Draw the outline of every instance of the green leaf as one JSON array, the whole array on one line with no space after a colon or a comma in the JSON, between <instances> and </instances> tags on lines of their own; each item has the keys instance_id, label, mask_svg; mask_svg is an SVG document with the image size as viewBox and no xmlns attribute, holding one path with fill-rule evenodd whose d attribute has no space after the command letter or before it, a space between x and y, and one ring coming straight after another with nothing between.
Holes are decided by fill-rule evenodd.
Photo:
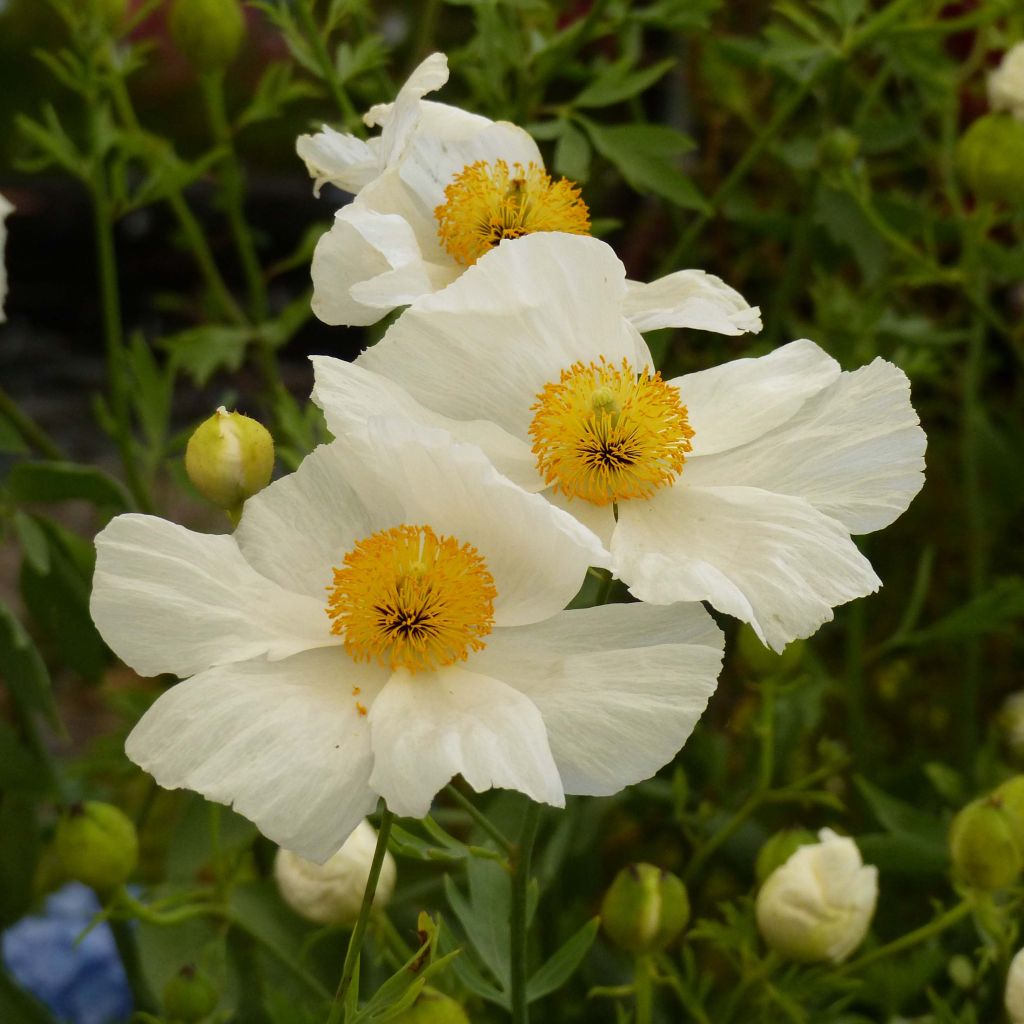
<instances>
[{"instance_id":1,"label":"green leaf","mask_svg":"<svg viewBox=\"0 0 1024 1024\"><path fill-rule=\"evenodd\" d=\"M41 767L38 759L19 739L13 727L0 719L0 791L12 793L45 793L48 787L49 781L45 767Z\"/></svg>"},{"instance_id":2,"label":"green leaf","mask_svg":"<svg viewBox=\"0 0 1024 1024\"><path fill-rule=\"evenodd\" d=\"M991 633L999 633L1016 627L1024 616L1024 581L1016 577L1007 577L998 580L989 590L963 605L955 611L933 624L915 632L901 640L901 646L929 646L936 643L958 642L971 637Z\"/></svg>"},{"instance_id":3,"label":"green leaf","mask_svg":"<svg viewBox=\"0 0 1024 1024\"><path fill-rule=\"evenodd\" d=\"M50 565L49 558L49 546L46 534L34 517L16 508L12 518L12 522L24 556L36 571L42 574L49 572Z\"/></svg>"},{"instance_id":4,"label":"green leaf","mask_svg":"<svg viewBox=\"0 0 1024 1024\"><path fill-rule=\"evenodd\" d=\"M171 355L174 365L184 370L199 387L205 386L214 373L222 369L232 372L239 370L245 358L247 347L253 337L253 331L251 327L209 324L189 329L164 339L160 343Z\"/></svg>"},{"instance_id":5,"label":"green leaf","mask_svg":"<svg viewBox=\"0 0 1024 1024\"><path fill-rule=\"evenodd\" d=\"M565 122L563 131L556 144L554 155L554 167L557 173L579 183L585 182L588 178L592 151L591 147L585 135L569 122Z\"/></svg>"},{"instance_id":6,"label":"green leaf","mask_svg":"<svg viewBox=\"0 0 1024 1024\"><path fill-rule=\"evenodd\" d=\"M620 64L610 66L592 82L572 101L573 105L580 107L603 107L624 101L644 91L656 82L677 63L675 58L667 58L647 68L634 70Z\"/></svg>"},{"instance_id":7,"label":"green leaf","mask_svg":"<svg viewBox=\"0 0 1024 1024\"><path fill-rule=\"evenodd\" d=\"M445 880L446 894L450 905L466 934L473 949L506 992L509 987L510 942L508 926L511 894L509 874L502 866L492 861L472 859L467 864L467 875L469 883L469 897L464 896L448 876Z\"/></svg>"},{"instance_id":8,"label":"green leaf","mask_svg":"<svg viewBox=\"0 0 1024 1024\"><path fill-rule=\"evenodd\" d=\"M678 157L693 148L693 143L688 137L665 126L645 124L635 124L611 127L598 124L588 119L577 117L578 121L584 126L596 150L616 166L628 183L638 192L657 194L681 207L707 213L710 208L696 186L678 166Z\"/></svg>"},{"instance_id":9,"label":"green leaf","mask_svg":"<svg viewBox=\"0 0 1024 1024\"><path fill-rule=\"evenodd\" d=\"M10 792L0 793L0 930L17 920L29 910L32 902L32 884L40 851L40 841L35 800L28 796ZM6 1023L8 1017L0 1017Z\"/></svg>"},{"instance_id":10,"label":"green leaf","mask_svg":"<svg viewBox=\"0 0 1024 1024\"><path fill-rule=\"evenodd\" d=\"M887 793L861 776L854 776L854 783L877 820L888 832L904 835L912 835L929 842L945 845L946 826L938 817L921 810L917 807Z\"/></svg>"},{"instance_id":11,"label":"green leaf","mask_svg":"<svg viewBox=\"0 0 1024 1024\"><path fill-rule=\"evenodd\" d=\"M581 963L596 938L600 923L600 917L595 917L578 930L528 981L527 990L527 1001L532 1002L554 991L563 985Z\"/></svg>"},{"instance_id":12,"label":"green leaf","mask_svg":"<svg viewBox=\"0 0 1024 1024\"><path fill-rule=\"evenodd\" d=\"M21 462L12 469L6 481L7 488L15 500L21 502L56 502L68 500L86 500L97 506L123 511L131 508L133 503L126 489L116 480L94 467L52 461L42 462Z\"/></svg>"},{"instance_id":13,"label":"green leaf","mask_svg":"<svg viewBox=\"0 0 1024 1024\"><path fill-rule=\"evenodd\" d=\"M59 718L53 698L49 674L37 649L18 619L7 605L0 601L0 662L4 670L2 676L6 683L7 688L22 714L42 713L53 726L59 726Z\"/></svg>"}]
</instances>

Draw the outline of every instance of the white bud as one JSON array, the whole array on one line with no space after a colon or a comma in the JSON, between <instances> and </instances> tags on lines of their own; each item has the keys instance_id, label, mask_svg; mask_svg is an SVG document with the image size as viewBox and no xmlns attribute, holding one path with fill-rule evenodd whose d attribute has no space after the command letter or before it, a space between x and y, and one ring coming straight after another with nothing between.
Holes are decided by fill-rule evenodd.
<instances>
[{"instance_id":1,"label":"white bud","mask_svg":"<svg viewBox=\"0 0 1024 1024\"><path fill-rule=\"evenodd\" d=\"M285 849L278 849L274 867L275 878L282 897L298 914L313 922L326 925L346 925L354 923L358 916L377 841L377 831L364 819L338 852L321 865L305 859ZM396 877L396 866L392 855L386 851L374 897L374 907L385 906L393 893Z\"/></svg>"},{"instance_id":2,"label":"white bud","mask_svg":"<svg viewBox=\"0 0 1024 1024\"><path fill-rule=\"evenodd\" d=\"M1011 1024L1024 1024L1024 949L1020 949L1011 961L1008 971L1004 999L1005 1005Z\"/></svg>"},{"instance_id":3,"label":"white bud","mask_svg":"<svg viewBox=\"0 0 1024 1024\"><path fill-rule=\"evenodd\" d=\"M995 111L1006 110L1019 120L1024 121L1024 41L1018 43L1005 53L999 67L989 75L987 84L990 107Z\"/></svg>"},{"instance_id":4,"label":"white bud","mask_svg":"<svg viewBox=\"0 0 1024 1024\"><path fill-rule=\"evenodd\" d=\"M831 829L821 829L818 843L799 847L783 864L770 874L758 893L756 911L758 927L768 945L783 956L799 962L829 961L839 963L848 957L864 939L873 916L877 899L877 868L863 864L859 851L852 839L838 836Z\"/></svg>"}]
</instances>

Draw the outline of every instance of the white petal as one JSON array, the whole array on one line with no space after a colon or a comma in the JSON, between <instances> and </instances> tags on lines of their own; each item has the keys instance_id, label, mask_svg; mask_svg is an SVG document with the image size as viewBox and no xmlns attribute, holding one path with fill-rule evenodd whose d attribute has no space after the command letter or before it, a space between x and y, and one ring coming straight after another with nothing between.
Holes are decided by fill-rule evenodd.
<instances>
[{"instance_id":1,"label":"white petal","mask_svg":"<svg viewBox=\"0 0 1024 1024\"><path fill-rule=\"evenodd\" d=\"M435 531L473 545L485 561L498 593L494 607L496 625L519 625L544 619L562 610L578 590L589 565L607 565L610 559L597 538L568 514L550 504L542 495L528 493L498 473L478 447L453 443L449 435L393 421L372 420L365 434L345 439L353 458L364 459L364 473L375 473L383 486L403 504L401 523L430 525Z\"/></svg>"},{"instance_id":2,"label":"white petal","mask_svg":"<svg viewBox=\"0 0 1024 1024\"><path fill-rule=\"evenodd\" d=\"M288 590L315 598L325 618L326 591L332 580L332 568L340 565L355 542L374 533L380 520L401 517L402 501L378 488L368 489L374 482L359 473L359 463L354 463L343 447L336 443L318 447L294 472L278 480L248 500L234 537L245 558L257 571Z\"/></svg>"},{"instance_id":3,"label":"white petal","mask_svg":"<svg viewBox=\"0 0 1024 1024\"><path fill-rule=\"evenodd\" d=\"M284 589L251 568L231 536L198 534L156 517L130 514L117 517L97 536L97 559L90 610L102 637L127 664L145 676L171 672L183 677L212 666L263 656L279 659L309 648L337 644L322 602Z\"/></svg>"},{"instance_id":4,"label":"white petal","mask_svg":"<svg viewBox=\"0 0 1024 1024\"><path fill-rule=\"evenodd\" d=\"M470 786L479 792L495 787L515 789L540 802L564 807L564 795L539 710L527 697L497 679L450 666L436 673L395 673L369 709L374 765L369 785L383 796L391 810L402 816L422 817L428 813L433 796L460 772Z\"/></svg>"},{"instance_id":5,"label":"white petal","mask_svg":"<svg viewBox=\"0 0 1024 1024\"><path fill-rule=\"evenodd\" d=\"M5 322L6 316L4 308L7 294L7 277L5 256L6 236L6 229L5 222L7 217L14 209L13 205L0 194L0 323Z\"/></svg>"},{"instance_id":6,"label":"white petal","mask_svg":"<svg viewBox=\"0 0 1024 1024\"><path fill-rule=\"evenodd\" d=\"M762 357L740 359L670 381L678 388L694 431L692 457L725 451L752 440L781 424L794 415L806 399L825 388L840 375L839 364L811 341L799 339Z\"/></svg>"},{"instance_id":7,"label":"white petal","mask_svg":"<svg viewBox=\"0 0 1024 1024\"><path fill-rule=\"evenodd\" d=\"M597 536L605 548L609 548L615 525L615 513L612 504L601 506L579 498L572 498L549 487L543 493L549 502L571 515Z\"/></svg>"},{"instance_id":8,"label":"white petal","mask_svg":"<svg viewBox=\"0 0 1024 1024\"><path fill-rule=\"evenodd\" d=\"M148 710L126 741L126 754L167 789L189 788L214 801L232 805L273 841L307 858L321 862L337 851L362 818L376 807L377 795L368 785L371 763L368 717L360 713L355 700L371 707L387 675L382 670L358 665L339 649L306 652L279 662L254 661L213 668L171 688ZM361 689L358 698L351 693L356 685Z\"/></svg>"},{"instance_id":9,"label":"white petal","mask_svg":"<svg viewBox=\"0 0 1024 1024\"><path fill-rule=\"evenodd\" d=\"M667 327L696 329L731 335L761 331L760 307L750 307L740 294L717 277L700 270L692 269L677 272L650 283L628 281L624 308L627 318L641 332Z\"/></svg>"},{"instance_id":10,"label":"white petal","mask_svg":"<svg viewBox=\"0 0 1024 1024\"><path fill-rule=\"evenodd\" d=\"M854 533L867 533L887 526L903 513L922 486L926 439L910 401L910 384L905 374L892 364L878 358L868 366L842 374L834 383L807 401L796 415L774 430L745 445L718 455L695 459L683 471L690 486L743 485L801 497Z\"/></svg>"},{"instance_id":11,"label":"white petal","mask_svg":"<svg viewBox=\"0 0 1024 1024\"><path fill-rule=\"evenodd\" d=\"M807 637L833 618L832 607L877 590L881 583L842 525L817 511L804 500L748 487L699 488L687 486L684 480L647 501L622 502L612 547L616 573L639 599L660 604L678 601L708 600L718 609L750 623L762 640L778 651L793 639Z\"/></svg>"},{"instance_id":12,"label":"white petal","mask_svg":"<svg viewBox=\"0 0 1024 1024\"><path fill-rule=\"evenodd\" d=\"M327 125L322 125L321 131L313 135L301 135L296 142L296 153L305 162L308 173L314 178L314 195L319 196L321 187L328 182L347 192L357 193L380 173L379 160L373 140L369 143L350 134L343 134Z\"/></svg>"},{"instance_id":13,"label":"white petal","mask_svg":"<svg viewBox=\"0 0 1024 1024\"><path fill-rule=\"evenodd\" d=\"M538 233L500 244L441 292L422 298L391 327L382 341L359 357L358 364L399 382L420 404L459 420L491 419L514 436L526 440L532 416L530 409L543 386L577 361L594 362L602 355L616 363L627 357L636 368L652 365L643 337L622 317L625 271L610 247L593 238L556 233Z\"/></svg>"},{"instance_id":14,"label":"white petal","mask_svg":"<svg viewBox=\"0 0 1024 1024\"><path fill-rule=\"evenodd\" d=\"M324 411L328 427L336 437L363 426L371 417L380 416L447 431L457 440L475 444L483 449L500 472L528 490L539 490L545 485L536 468L536 459L527 443L512 436L495 423L487 420L455 420L422 405L393 381L356 364L328 357L313 357L315 380L312 398Z\"/></svg>"},{"instance_id":15,"label":"white petal","mask_svg":"<svg viewBox=\"0 0 1024 1024\"><path fill-rule=\"evenodd\" d=\"M723 635L700 604L685 604L663 607L641 604L618 604L579 611L568 611L536 625L495 631L486 649L474 657L473 668L502 679L526 694L540 709L566 793L607 796L651 776L674 756L689 736L715 688L722 659Z\"/></svg>"}]
</instances>

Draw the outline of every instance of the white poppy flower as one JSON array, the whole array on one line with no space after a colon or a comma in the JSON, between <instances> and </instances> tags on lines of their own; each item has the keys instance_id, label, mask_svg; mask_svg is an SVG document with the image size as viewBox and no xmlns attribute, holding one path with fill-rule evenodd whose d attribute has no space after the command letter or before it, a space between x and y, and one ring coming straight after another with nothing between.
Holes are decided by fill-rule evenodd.
<instances>
[{"instance_id":1,"label":"white poppy flower","mask_svg":"<svg viewBox=\"0 0 1024 1024\"><path fill-rule=\"evenodd\" d=\"M131 514L115 518L99 536L91 611L103 638L140 674L190 677L161 696L127 738L127 755L167 788L186 787L234 807L280 845L318 862L335 852L381 796L399 815L424 816L435 793L459 772L476 791L503 786L559 807L567 794L609 794L651 775L682 747L713 690L722 654L722 634L699 604L664 610L636 604L563 612L588 568L608 559L596 538L565 513L500 476L477 447L452 444L448 435L373 421L362 436L320 447L294 472L249 499L235 535L201 535L155 517Z\"/></svg>"},{"instance_id":2,"label":"white poppy flower","mask_svg":"<svg viewBox=\"0 0 1024 1024\"><path fill-rule=\"evenodd\" d=\"M998 68L989 74L987 83L989 103L994 111L1007 111L1019 120L1024 121L1024 41L1018 43L1005 53Z\"/></svg>"},{"instance_id":3,"label":"white poppy flower","mask_svg":"<svg viewBox=\"0 0 1024 1024\"><path fill-rule=\"evenodd\" d=\"M1011 1024L1024 1024L1024 948L1015 954L1009 966L1006 982L1004 997L1004 1004Z\"/></svg>"},{"instance_id":4,"label":"white poppy flower","mask_svg":"<svg viewBox=\"0 0 1024 1024\"><path fill-rule=\"evenodd\" d=\"M524 129L421 98L444 85L448 78L447 57L437 52L424 60L401 88L394 103L375 106L363 118L369 126L381 126L381 135L365 141L324 126L320 133L299 137L296 149L315 181L315 192L327 181L357 197L337 212L334 226L319 240L312 262L313 312L328 325L364 325L374 323L390 311L446 287L498 242L535 232L589 233L589 214L576 186L564 179L551 180L534 139ZM684 270L649 284L631 282L627 313L641 331L668 326L697 328L731 334L761 330L759 313L719 279L698 270Z\"/></svg>"},{"instance_id":5,"label":"white poppy flower","mask_svg":"<svg viewBox=\"0 0 1024 1024\"><path fill-rule=\"evenodd\" d=\"M14 206L0 194L0 324L6 320L6 316L4 308L7 294L7 277L5 257L6 237L6 229L5 222L8 215L13 211Z\"/></svg>"},{"instance_id":6,"label":"white poppy flower","mask_svg":"<svg viewBox=\"0 0 1024 1024\"><path fill-rule=\"evenodd\" d=\"M874 914L878 892L878 868L864 865L855 842L826 828L819 832L819 843L799 847L784 864L771 873L758 892L755 909L758 927L768 945L785 957L800 962L842 962L863 942Z\"/></svg>"},{"instance_id":7,"label":"white poppy flower","mask_svg":"<svg viewBox=\"0 0 1024 1024\"><path fill-rule=\"evenodd\" d=\"M745 621L774 649L811 634L832 616L833 607L874 591L881 583L850 536L880 529L899 517L921 486L925 438L909 400L909 383L900 369L881 359L850 373L809 340L796 341L758 359L742 359L665 382L654 372L649 350L626 314L630 297L623 266L609 247L596 239L550 234L504 243L443 292L423 299L401 316L381 341L351 364L317 357L314 396L336 436L379 411L445 430L484 449L500 471L530 491L542 491L598 534L613 554L615 572L640 600L657 603L704 600Z\"/></svg>"}]
</instances>

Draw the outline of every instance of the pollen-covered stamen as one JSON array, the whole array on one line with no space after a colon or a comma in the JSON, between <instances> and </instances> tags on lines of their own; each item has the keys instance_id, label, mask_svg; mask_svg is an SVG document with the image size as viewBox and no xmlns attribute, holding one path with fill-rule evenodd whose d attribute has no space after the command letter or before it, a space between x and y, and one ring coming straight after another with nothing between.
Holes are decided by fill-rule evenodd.
<instances>
[{"instance_id":1,"label":"pollen-covered stamen","mask_svg":"<svg viewBox=\"0 0 1024 1024\"><path fill-rule=\"evenodd\" d=\"M505 238L515 238L535 232L556 231L577 234L590 234L589 210L580 196L580 188L564 178L554 182L543 168L530 161L525 169L517 162L511 168L503 159L491 163L482 161L466 166L445 189L446 202L435 209L439 238L444 249L460 264L471 265Z\"/></svg>"},{"instance_id":2,"label":"pollen-covered stamen","mask_svg":"<svg viewBox=\"0 0 1024 1024\"><path fill-rule=\"evenodd\" d=\"M404 668L412 672L435 669L466 658L470 650L480 650L493 625L494 580L476 549L451 537L438 536L429 526L401 526L378 532L358 542L345 556L343 566L335 569L327 607L332 632L343 637L345 650L357 661L376 661L392 669Z\"/></svg>"},{"instance_id":3,"label":"pollen-covered stamen","mask_svg":"<svg viewBox=\"0 0 1024 1024\"><path fill-rule=\"evenodd\" d=\"M547 483L570 498L579 497L599 505L634 498L649 498L655 490L672 482L681 471L693 434L677 389L663 381L659 372L634 371L626 359L618 368L602 360L598 363L576 363L561 373L560 381L546 384L531 410L535 414L530 427L538 468Z\"/></svg>"}]
</instances>

